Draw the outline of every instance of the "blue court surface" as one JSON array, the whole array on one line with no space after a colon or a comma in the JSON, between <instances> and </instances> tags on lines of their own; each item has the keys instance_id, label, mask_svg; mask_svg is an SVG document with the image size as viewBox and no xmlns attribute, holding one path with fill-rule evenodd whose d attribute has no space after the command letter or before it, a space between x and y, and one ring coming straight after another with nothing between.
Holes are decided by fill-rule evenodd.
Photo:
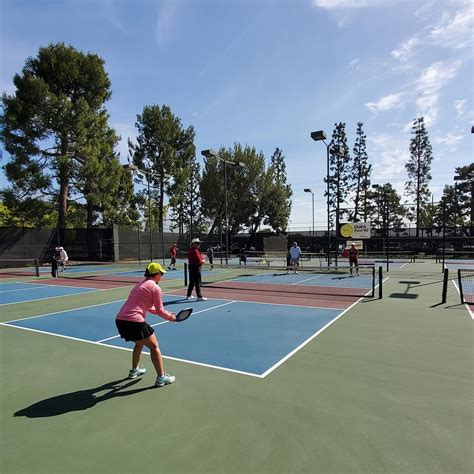
<instances>
[{"instance_id":1,"label":"blue court surface","mask_svg":"<svg viewBox=\"0 0 474 474\"><path fill-rule=\"evenodd\" d=\"M83 288L68 286L24 283L19 282L15 283L6 283L0 284L0 305L3 305L33 301L84 293L101 290L90 288Z\"/></svg>"},{"instance_id":2,"label":"blue court surface","mask_svg":"<svg viewBox=\"0 0 474 474\"><path fill-rule=\"evenodd\" d=\"M457 259L450 260L446 259L444 263L444 268L452 269L453 270L459 269L474 270L474 261L472 260L455 260Z\"/></svg>"},{"instance_id":3,"label":"blue court surface","mask_svg":"<svg viewBox=\"0 0 474 474\"><path fill-rule=\"evenodd\" d=\"M159 317L148 315L147 320L155 329L159 340L162 353L165 357L259 377L263 377L279 365L297 349L316 336L319 331L339 317L343 312L339 309L330 309L212 299L204 302L189 302L178 296L164 295L164 302L166 309L175 312L192 305L194 313L187 321L180 323L169 323ZM10 322L4 324L121 348L133 349L133 343L123 341L117 334L114 318L123 303L122 299L115 302L48 314Z\"/></svg>"},{"instance_id":4,"label":"blue court surface","mask_svg":"<svg viewBox=\"0 0 474 474\"><path fill-rule=\"evenodd\" d=\"M358 288L363 289L370 288L372 284L372 274L361 274L361 276L345 274L341 275L337 274L316 274L300 272L296 274L291 272L289 274L285 273L277 273L270 271L262 274L239 277L231 279L234 282L257 283L277 285L308 286L319 286L344 288L348 286L352 288Z\"/></svg>"}]
</instances>

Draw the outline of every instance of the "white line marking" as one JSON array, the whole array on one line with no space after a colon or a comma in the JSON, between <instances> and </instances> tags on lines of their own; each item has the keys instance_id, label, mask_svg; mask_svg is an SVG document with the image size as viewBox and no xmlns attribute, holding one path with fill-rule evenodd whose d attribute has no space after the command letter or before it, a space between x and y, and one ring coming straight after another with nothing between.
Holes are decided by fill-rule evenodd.
<instances>
[{"instance_id":1,"label":"white line marking","mask_svg":"<svg viewBox=\"0 0 474 474\"><path fill-rule=\"evenodd\" d=\"M237 302L238 301L230 301L213 307L212 307L204 309L199 311L193 312L193 316L194 315L201 313L224 306ZM99 340L98 343L102 343L103 342L122 337L119 335L114 335L114 336ZM166 320L153 324L149 326L154 327L172 322L170 321Z\"/></svg>"},{"instance_id":2,"label":"white line marking","mask_svg":"<svg viewBox=\"0 0 474 474\"><path fill-rule=\"evenodd\" d=\"M98 342L81 339L69 336L55 334L45 331L17 326L4 323L0 323L0 326L6 326L12 328L58 337L76 341L79 342L96 345L111 349L117 349L132 352L133 348L128 348L106 344ZM214 369L245 375L258 378L263 378L262 375L219 366L182 359L164 355L162 357L165 359L177 361ZM145 352L143 353L149 356L149 353Z\"/></svg>"},{"instance_id":3,"label":"white line marking","mask_svg":"<svg viewBox=\"0 0 474 474\"><path fill-rule=\"evenodd\" d=\"M58 298L64 297L68 297L80 295L86 293L91 293L95 292L104 291L104 289L91 289L92 291L81 292L77 293L70 293L66 295L49 296L42 298L38 298L21 301L19 301L8 303L0 303L0 306L5 306L15 304L20 304L33 302Z\"/></svg>"},{"instance_id":4,"label":"white line marking","mask_svg":"<svg viewBox=\"0 0 474 474\"><path fill-rule=\"evenodd\" d=\"M273 366L266 371L262 374L262 378L264 378L280 366L297 352L310 342L341 317L354 306L364 298L361 298L355 302L341 313L337 317L333 319L311 336L305 341L288 354Z\"/></svg>"},{"instance_id":5,"label":"white line marking","mask_svg":"<svg viewBox=\"0 0 474 474\"><path fill-rule=\"evenodd\" d=\"M22 318L17 319L4 322L3 324L8 324L16 322L43 317L56 314L62 314L60 313L79 311L83 309L87 309L89 308L101 306L109 304L113 304L119 302L125 301L125 299L121 298L123 299L102 303L100 303L92 305L82 307L63 310L49 313L41 314L39 315Z\"/></svg>"},{"instance_id":6,"label":"white line marking","mask_svg":"<svg viewBox=\"0 0 474 474\"><path fill-rule=\"evenodd\" d=\"M320 278L324 275L318 275L313 277L305 279L304 279L294 283L289 284L291 285L297 285L304 282L316 279L316 278Z\"/></svg>"},{"instance_id":7,"label":"white line marking","mask_svg":"<svg viewBox=\"0 0 474 474\"><path fill-rule=\"evenodd\" d=\"M464 303L465 306L472 320L474 320L474 314L470 307L471 306L466 303ZM451 280L459 294L460 296L460 290L455 280Z\"/></svg>"}]
</instances>

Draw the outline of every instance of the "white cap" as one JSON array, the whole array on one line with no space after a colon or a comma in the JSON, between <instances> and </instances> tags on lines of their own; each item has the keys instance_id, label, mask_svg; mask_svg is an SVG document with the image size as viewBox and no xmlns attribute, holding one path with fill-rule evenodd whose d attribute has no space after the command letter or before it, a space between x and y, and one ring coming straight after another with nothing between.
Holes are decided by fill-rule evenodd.
<instances>
[{"instance_id":1,"label":"white cap","mask_svg":"<svg viewBox=\"0 0 474 474\"><path fill-rule=\"evenodd\" d=\"M192 238L191 244L197 243L201 243L200 239L198 238L194 238L193 240Z\"/></svg>"}]
</instances>

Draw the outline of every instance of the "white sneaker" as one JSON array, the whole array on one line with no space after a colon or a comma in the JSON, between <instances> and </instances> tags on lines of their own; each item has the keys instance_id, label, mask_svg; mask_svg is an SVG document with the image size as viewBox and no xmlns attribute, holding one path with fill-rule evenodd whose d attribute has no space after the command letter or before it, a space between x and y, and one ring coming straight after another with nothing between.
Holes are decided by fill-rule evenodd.
<instances>
[{"instance_id":1,"label":"white sneaker","mask_svg":"<svg viewBox=\"0 0 474 474\"><path fill-rule=\"evenodd\" d=\"M207 298L203 297L200 297L196 300L201 301L207 301Z\"/></svg>"},{"instance_id":2,"label":"white sneaker","mask_svg":"<svg viewBox=\"0 0 474 474\"><path fill-rule=\"evenodd\" d=\"M155 386L158 387L162 387L166 385L171 384L175 381L175 376L170 375L165 373L163 376L158 376L156 379Z\"/></svg>"},{"instance_id":3,"label":"white sneaker","mask_svg":"<svg viewBox=\"0 0 474 474\"><path fill-rule=\"evenodd\" d=\"M191 300L195 299L195 296L190 296L186 297L186 300Z\"/></svg>"},{"instance_id":4,"label":"white sneaker","mask_svg":"<svg viewBox=\"0 0 474 474\"><path fill-rule=\"evenodd\" d=\"M129 372L128 378L130 379L134 379L143 375L147 372L146 368L139 367L135 369L131 369Z\"/></svg>"}]
</instances>

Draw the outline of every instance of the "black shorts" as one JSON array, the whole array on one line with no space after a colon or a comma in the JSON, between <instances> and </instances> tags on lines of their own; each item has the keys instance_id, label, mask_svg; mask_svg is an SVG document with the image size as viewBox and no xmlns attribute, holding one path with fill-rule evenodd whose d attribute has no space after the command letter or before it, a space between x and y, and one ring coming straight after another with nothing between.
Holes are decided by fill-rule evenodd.
<instances>
[{"instance_id":1,"label":"black shorts","mask_svg":"<svg viewBox=\"0 0 474 474\"><path fill-rule=\"evenodd\" d=\"M121 337L126 341L138 341L149 337L154 334L154 330L148 323L144 322L134 322L123 320L116 319L115 322L119 333Z\"/></svg>"}]
</instances>

